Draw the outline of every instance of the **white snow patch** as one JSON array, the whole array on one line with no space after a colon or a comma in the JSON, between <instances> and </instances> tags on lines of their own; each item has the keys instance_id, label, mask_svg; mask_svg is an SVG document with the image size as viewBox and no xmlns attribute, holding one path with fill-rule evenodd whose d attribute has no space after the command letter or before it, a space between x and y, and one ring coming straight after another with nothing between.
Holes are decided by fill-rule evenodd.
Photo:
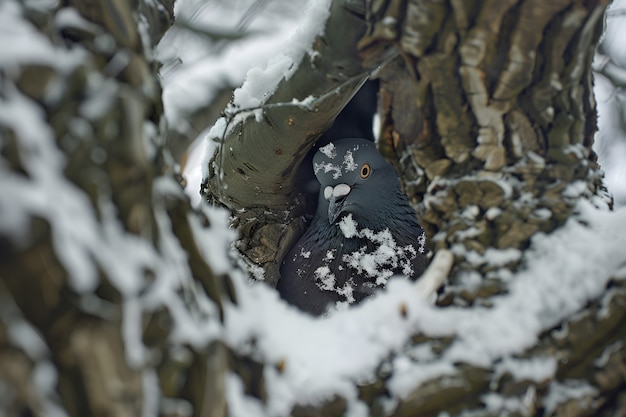
<instances>
[{"instance_id":1,"label":"white snow patch","mask_svg":"<svg viewBox=\"0 0 626 417\"><path fill-rule=\"evenodd\" d=\"M207 155L212 155L215 147L215 143L209 140L203 139L197 139L189 148L187 161L183 169L182 174L186 181L185 191L194 207L198 207L202 199L200 192L201 186L204 176L204 172L208 170L208 160L204 157Z\"/></svg>"},{"instance_id":2,"label":"white snow patch","mask_svg":"<svg viewBox=\"0 0 626 417\"><path fill-rule=\"evenodd\" d=\"M228 226L230 213L225 209L210 207L203 203L199 208L209 221L211 227L205 227L200 224L197 216L189 214L188 219L191 225L195 241L198 242L199 249L208 260L214 273L219 274L223 274L227 273L232 269L233 263L232 261L233 257L232 251L229 245L225 245L224 242L233 242L237 237L237 233Z\"/></svg>"},{"instance_id":3,"label":"white snow patch","mask_svg":"<svg viewBox=\"0 0 626 417\"><path fill-rule=\"evenodd\" d=\"M572 198L576 198L584 194L587 190L587 182L578 180L568 185L562 193L563 197Z\"/></svg>"},{"instance_id":4,"label":"white snow patch","mask_svg":"<svg viewBox=\"0 0 626 417\"><path fill-rule=\"evenodd\" d=\"M85 31L93 33L101 34L103 31L101 27L86 19L78 12L78 10L72 7L64 7L56 12L54 16L55 25L58 27L68 27L79 28Z\"/></svg>"},{"instance_id":5,"label":"white snow patch","mask_svg":"<svg viewBox=\"0 0 626 417\"><path fill-rule=\"evenodd\" d=\"M274 367L265 367L273 373L268 388L268 403L264 415L284 415L296 402L315 403L339 394L352 393L354 381L363 383L371 380L382 359L394 354L396 358L391 364L392 377L390 383L392 398L405 397L427 380L456 373L455 363L468 363L477 366L487 366L497 359L503 360L500 369L509 371L517 378L539 381L554 371L554 365L549 358L524 362L514 357L535 344L540 334L584 308L588 300L597 298L602 293L609 278L626 260L623 248L626 244L626 237L616 225L626 224L626 210L615 212L603 212L581 202L578 217L568 221L565 226L549 236L538 235L533 238L531 248L525 253L524 264L529 268L512 276L508 293L493 298L493 306L468 309L455 307L440 308L428 304L416 290L418 284L403 280L390 280L385 289L351 309L335 312L323 319L314 319L279 301L276 293L261 285L248 285L235 279L240 305L227 307L225 336L230 346L243 350L254 337L258 354L268 363L285 362L284 373L273 372ZM439 361L429 357L427 347L417 356L404 348L411 335L420 333L430 337L457 335L455 340ZM400 305L405 305L407 315L400 315ZM585 391L568 389L569 395ZM555 395L564 392L557 387L553 389ZM579 219L583 219L587 225L580 224Z\"/></svg>"},{"instance_id":6,"label":"white snow patch","mask_svg":"<svg viewBox=\"0 0 626 417\"><path fill-rule=\"evenodd\" d=\"M267 64L271 60L279 61L278 56L283 55L289 57L292 50L298 50L297 45L289 46L290 38L304 45L307 29L313 30L315 13L302 13L309 3L315 3L310 7L315 8L319 2L307 0L277 0L260 4L254 0L222 1L208 3L198 0L182 0L175 3L176 20L189 22L196 27L224 33L249 34L240 39L230 41L212 40L182 28L175 26L166 33L156 50L157 58L165 63L161 73L164 87L163 96L166 116L170 126L181 132L192 132L192 127L186 119L188 114L209 105L221 91L241 85L250 69ZM277 71L282 72L282 68L272 68Z\"/></svg>"},{"instance_id":7,"label":"white snow patch","mask_svg":"<svg viewBox=\"0 0 626 417\"><path fill-rule=\"evenodd\" d=\"M333 172L333 179L338 179L343 173L341 166L339 165L334 164L325 162L320 162L322 163L314 163L314 173L316 174L321 170L325 173Z\"/></svg>"},{"instance_id":8,"label":"white snow patch","mask_svg":"<svg viewBox=\"0 0 626 417\"><path fill-rule=\"evenodd\" d=\"M20 64L37 64L48 65L63 72L70 70L79 64L86 55L80 48L57 48L41 32L22 16L22 6L14 0L6 0L0 3L0 26L2 30L0 36L3 40L0 50L0 65L6 71L18 71Z\"/></svg>"},{"instance_id":9,"label":"white snow patch","mask_svg":"<svg viewBox=\"0 0 626 417\"><path fill-rule=\"evenodd\" d=\"M359 149L359 145L355 145L352 150L347 149L340 163L327 162L323 161L319 163L315 162L313 168L316 176L320 170L326 173L332 172L335 180L342 176L345 173L351 172L359 168L354 160L353 151L357 151ZM318 151L330 159L336 158L336 148L332 142L320 149ZM332 145L332 149L328 147Z\"/></svg>"},{"instance_id":10,"label":"white snow patch","mask_svg":"<svg viewBox=\"0 0 626 417\"><path fill-rule=\"evenodd\" d=\"M548 394L544 399L543 403L545 406L547 415L552 415L558 405L570 400L578 400L583 401L586 397L589 401L597 394L597 390L591 386L585 381L567 380L562 383L557 381L551 382Z\"/></svg>"},{"instance_id":11,"label":"white snow patch","mask_svg":"<svg viewBox=\"0 0 626 417\"><path fill-rule=\"evenodd\" d=\"M481 397L488 411L498 413L498 415L511 415L511 413L518 413L523 416L530 415L530 410L524 403L523 399L516 397L507 397L494 393L489 393Z\"/></svg>"},{"instance_id":12,"label":"white snow patch","mask_svg":"<svg viewBox=\"0 0 626 417\"><path fill-rule=\"evenodd\" d=\"M239 376L229 371L225 378L226 392L226 401L228 405L228 412L229 416L237 417L242 416L262 416L266 415L263 405L261 401L245 394L243 384Z\"/></svg>"},{"instance_id":13,"label":"white snow patch","mask_svg":"<svg viewBox=\"0 0 626 417\"><path fill-rule=\"evenodd\" d=\"M404 275L408 276L412 276L414 272L412 263L418 253L412 244L404 247L399 246L388 229L379 232L375 232L366 228L359 230L357 224L353 219L350 213L340 221L339 226L346 239L355 237L367 239L375 245L375 251L369 251L364 247L354 252L343 255L342 261L348 266L356 271L360 274L364 274L375 279L375 286L383 286L393 274L393 269L401 267ZM425 236L422 243L425 243ZM421 247L423 251L423 245Z\"/></svg>"},{"instance_id":14,"label":"white snow patch","mask_svg":"<svg viewBox=\"0 0 626 417\"><path fill-rule=\"evenodd\" d=\"M492 221L493 220L502 214L502 209L501 209L497 207L491 207L486 211L485 216L488 220Z\"/></svg>"},{"instance_id":15,"label":"white snow patch","mask_svg":"<svg viewBox=\"0 0 626 417\"><path fill-rule=\"evenodd\" d=\"M199 183L203 180L207 178L209 171L209 163L214 154L218 144L222 143L228 127L228 123L225 117L220 117L212 127L210 127L208 133L203 138L203 144L204 148L199 149L198 153L202 156L202 159L198 158L201 162L201 179L198 183L197 191L200 189Z\"/></svg>"},{"instance_id":16,"label":"white snow patch","mask_svg":"<svg viewBox=\"0 0 626 417\"><path fill-rule=\"evenodd\" d=\"M245 267L249 270L248 271L253 278L258 281L265 281L265 270L260 266L248 263Z\"/></svg>"},{"instance_id":17,"label":"white snow patch","mask_svg":"<svg viewBox=\"0 0 626 417\"><path fill-rule=\"evenodd\" d=\"M354 161L353 155L351 151L349 149L344 156L343 166L344 166L346 171L348 172L356 170L358 166ZM358 149L358 146L357 148L354 149Z\"/></svg>"},{"instance_id":18,"label":"white snow patch","mask_svg":"<svg viewBox=\"0 0 626 417\"><path fill-rule=\"evenodd\" d=\"M401 398L409 395L414 388L430 380L443 376L455 374L456 370L455 366L451 363L447 362L419 362L413 361L406 357L400 356L393 361L393 374L388 384L388 386L394 394Z\"/></svg>"},{"instance_id":19,"label":"white snow patch","mask_svg":"<svg viewBox=\"0 0 626 417\"><path fill-rule=\"evenodd\" d=\"M506 249L501 249L489 248L482 254L476 251L466 249L464 245L460 244L453 244L451 250L455 255L464 257L466 261L473 265L478 266L486 264L497 266L504 266L516 262L521 259L522 253L520 250L512 248Z\"/></svg>"},{"instance_id":20,"label":"white snow patch","mask_svg":"<svg viewBox=\"0 0 626 417\"><path fill-rule=\"evenodd\" d=\"M16 320L14 317L8 328L7 335L12 344L21 348L33 359L38 359L44 357L48 352L48 348L35 328L29 323L21 318Z\"/></svg>"},{"instance_id":21,"label":"white snow patch","mask_svg":"<svg viewBox=\"0 0 626 417\"><path fill-rule=\"evenodd\" d=\"M426 236L425 232L422 232L418 238L418 246L419 244L417 251L421 254L425 254L426 252Z\"/></svg>"},{"instance_id":22,"label":"white snow patch","mask_svg":"<svg viewBox=\"0 0 626 417\"><path fill-rule=\"evenodd\" d=\"M332 142L318 149L323 154L328 158L330 159L334 159L337 155L335 146Z\"/></svg>"},{"instance_id":23,"label":"white snow patch","mask_svg":"<svg viewBox=\"0 0 626 417\"><path fill-rule=\"evenodd\" d=\"M265 68L255 67L248 71L244 84L235 90L233 103L236 108L245 109L259 108L271 96L282 79L289 79L306 53L310 51L314 38L323 33L326 21L328 17L330 4L330 0L322 0L307 3L302 24L287 42L283 44L278 53L269 60Z\"/></svg>"},{"instance_id":24,"label":"white snow patch","mask_svg":"<svg viewBox=\"0 0 626 417\"><path fill-rule=\"evenodd\" d=\"M333 291L335 289L336 279L335 275L331 272L329 266L322 266L317 268L314 272L314 276L317 282L318 287L323 290L329 291Z\"/></svg>"},{"instance_id":25,"label":"white snow patch","mask_svg":"<svg viewBox=\"0 0 626 417\"><path fill-rule=\"evenodd\" d=\"M606 347L601 356L594 361L594 364L596 367L601 369L606 367L608 365L611 355L616 352L620 352L624 347L624 343L621 341L617 341Z\"/></svg>"},{"instance_id":26,"label":"white snow patch","mask_svg":"<svg viewBox=\"0 0 626 417\"><path fill-rule=\"evenodd\" d=\"M357 222L353 218L351 213L347 214L349 215L343 217L338 224L345 238L352 238L356 236L358 232L357 229Z\"/></svg>"},{"instance_id":27,"label":"white snow patch","mask_svg":"<svg viewBox=\"0 0 626 417\"><path fill-rule=\"evenodd\" d=\"M518 381L530 380L539 383L541 383L548 379L553 377L556 371L557 365L557 359L553 357L536 357L531 359L515 358L506 358L500 363L496 365L495 372L498 377L505 373L509 373Z\"/></svg>"}]
</instances>

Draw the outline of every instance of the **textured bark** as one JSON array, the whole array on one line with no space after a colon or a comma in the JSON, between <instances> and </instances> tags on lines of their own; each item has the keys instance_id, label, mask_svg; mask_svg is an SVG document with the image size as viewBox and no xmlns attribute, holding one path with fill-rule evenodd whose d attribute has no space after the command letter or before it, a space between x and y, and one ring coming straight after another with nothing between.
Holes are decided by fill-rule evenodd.
<instances>
[{"instance_id":1,"label":"textured bark","mask_svg":"<svg viewBox=\"0 0 626 417\"><path fill-rule=\"evenodd\" d=\"M478 266L465 259L471 253L483 254L489 249L526 249L533 234L553 231L565 222L580 199L589 199L602 206L608 201L600 181L601 175L592 148L596 119L592 88L591 62L606 2L557 1L549 3L534 1L439 2L441 1L407 1L405 13L398 13L398 4L392 1L380 10L371 9L370 31L360 44L365 61L375 59L388 44L399 45L403 55L381 72L382 151L396 162L407 192L413 198L434 249L451 248L457 257L450 283L438 301L440 305L488 303L491 296L506 292L508 286L497 279L497 267L486 261ZM474 409L481 415L492 415L483 409L487 392L523 403L524 415L544 412L548 389L561 381L585 381L602 393L584 400L567 402L550 411L555 415L619 415L623 410L624 368L623 333L619 324L625 312L623 279L617 279L615 290L576 317L562 324L564 335L548 331L535 348L520 354L520 358L560 357L555 379L538 384L533 381L518 381L486 369L465 368L452 378L437 379L418 388L397 408L395 415L435 415L444 408L452 415ZM478 271L483 277L483 284L471 292L455 281L463 270ZM613 314L602 315L597 308L607 302ZM610 370L600 362L607 357L618 366ZM521 257L505 267L515 270Z\"/></svg>"},{"instance_id":2,"label":"textured bark","mask_svg":"<svg viewBox=\"0 0 626 417\"><path fill-rule=\"evenodd\" d=\"M0 91L3 107L21 103L23 112L36 111L51 132L48 151L62 153L64 166L55 185L80 197L85 210L92 210L102 234L99 243L105 252L113 233L146 245L156 257L168 256L162 240L169 238L185 252L190 274L196 278L197 288L218 306L214 320L220 321L223 280L215 275L192 235L192 221L209 226L207 217L192 210L167 162L172 158L162 147L165 142L161 90L151 49L173 22L173 2L87 0L43 4L12 4L57 54L73 50L76 62L41 64L17 61L9 72L2 68L3 79ZM111 276L109 266L86 247L83 255L99 272L93 289L77 285L84 277L73 277L62 254L67 242L59 241L54 217L25 207L24 238L17 238L6 228L0 234L0 407L6 416L50 416L60 409L71 416L106 416L177 415L177 404L193 404L193 416L224 416L226 412L223 378L227 359L223 345L214 344L198 352L183 344L171 344L172 314L164 304L141 310L134 318L128 302L134 299L120 290L120 276ZM25 194L38 183L37 149L27 131L3 118L0 124L2 175L22 181ZM134 319L142 332L137 335L147 348L161 353L146 362L133 357L125 328ZM158 273L147 266L144 270L120 272L131 280L145 279L147 292ZM8 181L0 184L4 198L14 198L7 191ZM180 306L186 304L186 294L180 293ZM81 222L65 227L84 227ZM48 201L52 206L64 201ZM186 305L191 311L198 306Z\"/></svg>"},{"instance_id":3,"label":"textured bark","mask_svg":"<svg viewBox=\"0 0 626 417\"><path fill-rule=\"evenodd\" d=\"M364 21L335 1L326 40L317 44L322 56L315 67L304 66L266 102L263 123L235 118L221 148L235 151L216 156L213 175L205 185L215 199L237 212L242 250L254 264L263 265L271 282L281 257L300 227L294 172L307 150L362 82L364 70L399 54L380 72L384 151L395 164L430 233L434 248L451 248L457 255L454 272L439 304L489 304L489 297L507 290L487 263L476 268L485 279L475 292L454 281L460 272L474 268L464 259L465 251L512 248L524 251L533 232L554 230L568 217L577 200L602 195L591 147L595 118L590 87L590 59L599 31L603 3L568 1L389 1L368 2ZM94 288L79 288L62 260L63 243L54 239L56 224L40 212L28 211L26 239L16 239L7 228L0 230L0 408L10 416L45 416L60 408L70 416L151 415L227 416L226 381L230 372L241 379L246 396L267 401L266 369L284 369L285 363L264 363L252 346L243 353L217 339L204 343L177 340L174 328L182 313L222 326L225 305L238 303L230 278L214 272L194 233L197 225L212 226L206 214L194 210L176 184L165 137L157 69L148 52L172 21L172 3L151 1L75 0L44 8L15 2L20 12L56 48L81 50L81 63L67 71L51 65L18 63L18 70L2 71L0 104L17 97L40 111L53 134L52 150L64 154L63 184L78 192L103 228L100 243L103 250L115 243L108 234L116 232L154 254L154 265L113 276L95 253L86 251L84 256L98 271ZM544 381L521 381L492 367L457 365L455 374L425 382L390 409L387 363L369 383L354 383L371 416L492 415L618 416L626 414L626 327L626 276L614 276L603 295L557 327L544 330L535 346L519 354L518 360L559 357L555 376ZM8 121L0 118L0 170L30 187L38 170L29 163L32 142ZM157 261L180 249L183 278L215 308L204 311L181 285L167 302L149 302L133 313L133 303L159 287ZM299 404L291 411L294 416L343 416L349 401L337 394L324 404ZM583 382L597 390L577 400L562 399L553 410L546 410L547 397L554 386ZM113 101L101 112L84 115L85 106L104 91L89 84L92 79L103 79ZM429 345L442 355L455 337L429 338L416 334L407 349L419 344ZM128 323L135 323L147 357L137 358L126 338ZM95 26L59 24L63 7L72 8ZM515 410L487 411L484 405L489 394L522 406ZM322 96L316 109L281 104L311 94ZM141 275L144 283L137 293L123 292L125 273ZM30 344L19 343L16 334L30 333ZM263 149L249 146L262 137ZM49 95L51 85L63 94ZM337 87L339 95L323 95ZM473 227L479 234L461 233ZM365 63L357 59L357 45Z\"/></svg>"},{"instance_id":4,"label":"textured bark","mask_svg":"<svg viewBox=\"0 0 626 417\"><path fill-rule=\"evenodd\" d=\"M366 60L375 59L387 44L399 44L404 59L398 59L381 72L382 151L396 162L407 192L416 205L433 248L452 248L457 255L457 270L475 268L462 260L468 251L483 254L488 248L525 250L533 233L553 231L568 218L579 199L604 196L600 171L591 148L596 127L595 103L593 98L591 64L594 48L602 28L601 22L606 3L562 0L548 3L537 1L485 1L470 5L466 2L409 1L403 19L398 19L394 1L387 8L372 12L371 29L359 46ZM379 22L387 22L395 36L380 36ZM494 268L486 262L479 270L485 274ZM581 189L575 190L570 184L578 184Z\"/></svg>"}]
</instances>

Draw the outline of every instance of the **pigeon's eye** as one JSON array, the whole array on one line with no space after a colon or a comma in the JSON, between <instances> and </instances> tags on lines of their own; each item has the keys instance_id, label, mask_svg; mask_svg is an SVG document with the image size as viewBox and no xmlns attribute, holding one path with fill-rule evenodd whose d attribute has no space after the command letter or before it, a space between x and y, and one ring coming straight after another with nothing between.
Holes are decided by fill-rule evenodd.
<instances>
[{"instance_id":1,"label":"pigeon's eye","mask_svg":"<svg viewBox=\"0 0 626 417\"><path fill-rule=\"evenodd\" d=\"M361 166L360 171L360 177L363 179L365 179L369 177L372 171L372 170L369 164L367 163L365 163Z\"/></svg>"}]
</instances>

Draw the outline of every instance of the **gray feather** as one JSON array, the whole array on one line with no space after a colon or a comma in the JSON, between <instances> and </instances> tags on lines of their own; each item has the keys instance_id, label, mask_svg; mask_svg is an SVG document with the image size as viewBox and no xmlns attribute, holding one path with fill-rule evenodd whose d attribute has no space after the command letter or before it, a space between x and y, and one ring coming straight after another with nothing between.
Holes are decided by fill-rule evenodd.
<instances>
[{"instance_id":1,"label":"gray feather","mask_svg":"<svg viewBox=\"0 0 626 417\"><path fill-rule=\"evenodd\" d=\"M323 314L329 307L342 303L352 304L361 301L386 283L387 278L392 275L404 275L411 279L416 279L423 273L425 265L425 236L417 221L416 214L402 190L394 169L378 152L373 142L363 139L341 139L333 142L317 151L313 159L313 168L320 185L317 210L308 228L284 259L277 288L282 298L304 311L316 315Z\"/></svg>"}]
</instances>

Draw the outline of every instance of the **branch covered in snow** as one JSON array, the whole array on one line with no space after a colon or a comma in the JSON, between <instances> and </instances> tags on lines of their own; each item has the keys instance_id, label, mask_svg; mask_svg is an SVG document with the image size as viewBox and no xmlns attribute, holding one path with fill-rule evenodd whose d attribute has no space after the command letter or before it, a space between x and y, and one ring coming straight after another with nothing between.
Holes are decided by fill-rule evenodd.
<instances>
[{"instance_id":1,"label":"branch covered in snow","mask_svg":"<svg viewBox=\"0 0 626 417\"><path fill-rule=\"evenodd\" d=\"M548 416L613 415L623 412L626 360L626 259L624 255L626 212L602 211L578 196L589 191L587 182L575 178L585 153L581 146L566 147L571 156L554 171L542 171L551 160L529 153L515 184L483 171L474 183L465 171L450 181L444 162L426 169L442 179L431 182L429 205L436 210L456 206L446 187L457 189L465 207L441 234L449 233L457 245L437 251L430 268L418 283L393 277L386 288L356 307L316 320L285 304L269 286L249 282L232 258L230 243L235 239L226 211L202 206L194 209L182 190L165 143L157 75L151 60L151 34L163 33L157 22L159 3L143 1L139 10L131 10L128 2L97 0L71 8L58 3L6 0L0 6L0 196L0 409L9 415L62 416L112 415L131 416L319 416L544 415ZM279 83L275 101L252 104L276 119L244 119L245 111L238 108L222 147L233 165L247 147L275 153L272 140L254 142L255 125L280 132L316 130L321 119L331 119L334 110L307 125L323 93L294 95ZM536 224L547 221L554 211L537 209L532 194L515 194L524 179L532 189L536 172L563 174L542 199L558 207L561 195L573 201L572 215L544 233L534 233L525 248L480 248L488 222L501 218ZM277 254L280 211L288 208L288 192L272 206L262 192L282 193L266 171L249 170L244 175L262 179L269 188L244 196L244 201L263 203L237 212L239 226L253 236L268 218L276 220L257 236ZM577 2L548 32L564 22L580 24L588 30L575 39L590 47L596 14L584 24ZM454 1L454 19L441 30L474 22L465 2ZM441 103L439 78L416 99ZM439 37L428 31L422 39L454 48L456 37ZM436 145L411 149L418 159L446 151ZM371 29L384 36L397 20L387 19ZM507 121L530 136L518 113ZM414 39L414 51L443 53ZM436 305L426 299L447 279ZM515 137L506 137L507 151L517 152ZM441 7L441 2L406 2L411 5ZM232 172L225 170L220 184L230 184ZM440 20L419 21L427 29ZM140 12L150 5L156 16ZM357 80L348 76L336 85ZM577 60L567 71L579 69ZM239 122L253 127L242 131Z\"/></svg>"},{"instance_id":2,"label":"branch covered in snow","mask_svg":"<svg viewBox=\"0 0 626 417\"><path fill-rule=\"evenodd\" d=\"M290 43L285 53L273 58L264 69L255 68L249 71L244 85L235 91L233 102L226 112L226 116L219 120L209 134L208 140L216 142L215 152L206 164L206 178L203 185L203 192L210 201L225 205L232 211L235 225L242 236L238 246L251 266L262 271L260 275L270 284L278 280L278 265L295 236L301 232L304 201L295 187L300 164L317 139L330 125L339 112L369 76L369 71L361 66L356 46L365 30L365 22L342 1L310 2L305 26Z\"/></svg>"},{"instance_id":3,"label":"branch covered in snow","mask_svg":"<svg viewBox=\"0 0 626 417\"><path fill-rule=\"evenodd\" d=\"M213 210L193 210L174 172L164 141L161 98L155 66L150 59L152 47L167 28L171 11L155 1L139 2L136 10L129 3L100 0L65 7L61 2L0 2L0 71L3 75L0 87L0 365L0 410L12 415L61 416L116 415L155 415L186 404L219 397L219 385L213 385L199 394L179 383L182 374L188 381L205 380L207 373L196 375L188 369L204 369L222 353L215 341L223 316L228 273L236 274L229 259L229 242L234 237L227 227L227 214ZM218 401L203 410L220 405Z\"/></svg>"}]
</instances>

